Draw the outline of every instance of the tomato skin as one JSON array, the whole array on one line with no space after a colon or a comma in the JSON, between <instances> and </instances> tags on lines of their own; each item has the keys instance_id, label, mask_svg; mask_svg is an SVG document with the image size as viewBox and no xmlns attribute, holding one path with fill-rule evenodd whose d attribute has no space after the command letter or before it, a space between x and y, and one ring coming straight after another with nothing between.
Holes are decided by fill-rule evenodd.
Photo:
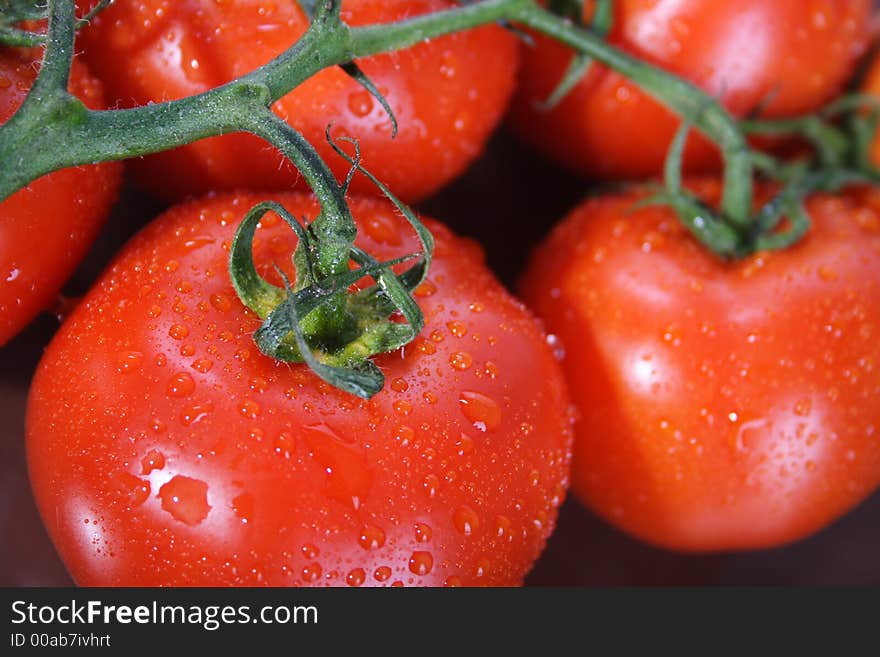
<instances>
[{"instance_id":1,"label":"tomato skin","mask_svg":"<svg viewBox=\"0 0 880 657\"><path fill-rule=\"evenodd\" d=\"M640 192L590 199L574 211L537 251L522 285L523 296L565 347L563 365L578 411L572 478L573 491L580 500L617 527L656 545L693 552L773 547L799 539L821 529L866 497L880 482L880 256L880 192L861 189L834 196L815 196L807 202L815 227L802 243L784 252L756 255L742 262L725 263L708 254L687 235L667 208L631 209ZM697 184L707 199L718 201L717 182Z\"/></svg>"},{"instance_id":2,"label":"tomato skin","mask_svg":"<svg viewBox=\"0 0 880 657\"><path fill-rule=\"evenodd\" d=\"M117 162L62 170L42 177L0 203L0 346L9 341L41 311L51 306L61 288L84 256L99 230L117 196L122 167ZM32 52L8 48L0 50L0 124L5 123L19 107L36 77L35 56ZM104 107L101 86L81 63L75 62L72 71L70 90L91 108Z\"/></svg>"},{"instance_id":3,"label":"tomato skin","mask_svg":"<svg viewBox=\"0 0 880 657\"><path fill-rule=\"evenodd\" d=\"M361 86L336 67L317 74L275 104L274 109L310 141L341 180L351 166L331 149L324 136L327 125L334 124L334 135L348 134L360 140L366 166L406 201L424 198L461 173L477 155L502 116L515 85L518 54L517 38L495 25L434 40L395 54L372 57L358 63L385 95L397 117L401 131L392 141L390 121L382 109ZM115 5L98 16L83 36L87 57L116 100L126 107L200 93L245 74L280 54L304 32L308 23L296 0L281 0L269 8L265 2L216 3L211 0L139 0ZM263 141L247 134L216 138L147 158L132 168L137 176L153 193L169 199L220 189L284 189L296 184L305 189L299 174ZM386 22L455 6L453 0L345 0L342 19L353 25ZM374 187L363 178L354 182L354 191L375 193Z\"/></svg>"},{"instance_id":4,"label":"tomato skin","mask_svg":"<svg viewBox=\"0 0 880 657\"><path fill-rule=\"evenodd\" d=\"M265 196L249 194L205 199L174 208L134 239L73 313L49 347L33 382L27 418L29 468L37 502L54 543L77 583L84 585L520 585L552 530L566 488L572 435L568 399L561 371L535 319L487 272L480 249L434 222L429 225L439 241L431 276L415 294L428 319L424 333L405 349L376 359L387 377L386 389L367 402L323 384L306 368L276 362L259 354L250 337L261 322L238 302L225 269L229 241L244 212ZM418 244L392 206L381 200L351 199L362 230L358 244L380 258L418 251ZM259 268L271 273L271 262L288 263L296 238L271 214L257 232L256 255ZM296 217L314 217L318 208L309 196L277 195ZM521 385L527 374L536 385Z\"/></svg>"},{"instance_id":5,"label":"tomato skin","mask_svg":"<svg viewBox=\"0 0 880 657\"><path fill-rule=\"evenodd\" d=\"M721 101L732 114L741 118L765 106L761 115L770 118L808 113L829 101L842 89L868 45L870 0L815 0L807 8L802 0L620 0L615 3L614 25L608 42L694 83ZM674 115L622 76L597 64L555 109L543 112L536 105L547 99L563 75L571 58L571 51L547 38L536 36L537 47L528 49L522 61L520 84L511 113L512 125L520 136L557 162L578 173L596 179L643 179L659 174L670 143L680 123ZM689 140L684 164L689 172L718 171L720 164L715 148L696 133ZM585 3L585 16L592 16L593 2Z\"/></svg>"}]
</instances>

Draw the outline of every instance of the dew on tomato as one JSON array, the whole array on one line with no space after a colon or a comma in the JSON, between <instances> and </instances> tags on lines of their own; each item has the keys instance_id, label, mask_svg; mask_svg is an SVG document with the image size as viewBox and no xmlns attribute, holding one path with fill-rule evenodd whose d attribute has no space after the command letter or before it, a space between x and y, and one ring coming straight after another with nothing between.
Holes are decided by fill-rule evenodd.
<instances>
[{"instance_id":1,"label":"dew on tomato","mask_svg":"<svg viewBox=\"0 0 880 657\"><path fill-rule=\"evenodd\" d=\"M305 366L278 363L260 354L251 340L261 321L239 304L225 270L229 242L238 220L263 196L217 196L174 208L132 241L61 329L47 351L33 386L28 412L29 460L35 493L51 535L76 581L82 584L368 585L519 584L549 536L568 481L570 420L566 389L558 365L535 321L490 275L472 248L436 223L429 224L440 245L431 273L431 294L416 297L426 316L426 329L414 344L376 359L387 377L385 390L369 401L347 395L318 380ZM362 230L359 244L380 259L418 250L416 239L386 201L352 198L353 210L361 226L376 216L391 223L400 240L375 239ZM290 270L295 238L286 225L270 217L258 230L254 257L269 277L273 261ZM78 540L73 524L86 516L103 516L102 535L114 545L114 557ZM280 194L297 217L315 217L318 207L311 197ZM464 352L472 359L467 368L450 367L451 356ZM212 239L199 249L180 249L193 235ZM142 353L138 365L121 374L118 364ZM180 341L171 335L174 326L187 326L188 334ZM534 387L521 385L526 370Z\"/></svg>"},{"instance_id":2,"label":"dew on tomato","mask_svg":"<svg viewBox=\"0 0 880 657\"><path fill-rule=\"evenodd\" d=\"M666 547L695 551L769 547L788 543L821 529L854 506L880 484L880 442L872 432L880 419L877 336L880 320L880 235L858 219L880 210L880 196L871 188L853 188L837 195L816 195L806 202L814 228L801 243L784 251L758 254L739 262L722 262L696 244L668 209L633 209L642 192L634 191L590 199L572 213L538 251L523 282L524 295L565 347L563 362L579 412L574 453L573 488L579 498L614 524L643 539ZM691 181L706 202L717 203L721 186L716 180ZM761 185L758 196L764 200L772 191ZM582 256L602 252L602 258Z\"/></svg>"},{"instance_id":3,"label":"dew on tomato","mask_svg":"<svg viewBox=\"0 0 880 657\"><path fill-rule=\"evenodd\" d=\"M0 346L4 345L41 312L50 309L56 302L59 291L87 252L116 198L121 177L121 165L117 163L63 169L42 177L0 203ZM36 77L39 65L34 51L4 48L0 52L0 103L0 124L5 123L20 106ZM70 91L93 110L105 107L102 87L77 58L71 67Z\"/></svg>"},{"instance_id":4,"label":"dew on tomato","mask_svg":"<svg viewBox=\"0 0 880 657\"><path fill-rule=\"evenodd\" d=\"M612 28L608 38L610 44L694 83L738 118L756 114L771 118L797 116L814 111L838 96L854 73L860 58L868 48L871 0L812 0L807 8L802 0L723 0L682 2L678 0L616 0ZM602 180L643 179L660 175L670 143L680 123L676 116L638 87L638 82L600 65L593 66L562 101L550 111L542 106L562 79L574 54L552 38L535 34L533 46L524 46L520 84L511 110L511 121L517 133L539 150L579 174ZM692 172L720 171L721 165L716 148L700 135L692 135L685 151L685 167ZM597 2L585 2L584 18L591 18Z\"/></svg>"},{"instance_id":5,"label":"dew on tomato","mask_svg":"<svg viewBox=\"0 0 880 657\"><path fill-rule=\"evenodd\" d=\"M460 174L480 152L501 118L517 81L518 47L516 37L495 24L427 40L400 52L359 59L358 63L392 107L400 130L393 140L391 121L380 104L359 84L335 66L319 72L273 104L273 110L307 138L338 177L345 178L349 166L327 143L324 130L333 123L335 134L356 137L371 171L405 200L423 199ZM251 72L287 50L307 29L309 20L296 0L279 0L267 8L254 3L219 3L212 0L131 0L117 3L100 13L80 35L86 56L120 106L133 106L199 94ZM284 189L303 184L297 171L264 142L250 135L228 135L209 139L132 163L133 175L160 197L175 199L219 189ZM384 23L455 7L453 0L343 0L342 20L354 26ZM354 190L374 194L373 185L360 175L353 180ZM375 227L366 226L375 238L385 218L379 216ZM394 231L385 231L386 238L395 240Z\"/></svg>"}]
</instances>

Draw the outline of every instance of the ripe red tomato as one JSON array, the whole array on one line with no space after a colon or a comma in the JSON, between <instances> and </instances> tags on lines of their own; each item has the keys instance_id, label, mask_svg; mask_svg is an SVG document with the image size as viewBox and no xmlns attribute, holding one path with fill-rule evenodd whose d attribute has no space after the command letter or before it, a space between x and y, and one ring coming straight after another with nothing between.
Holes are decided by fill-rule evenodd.
<instances>
[{"instance_id":1,"label":"ripe red tomato","mask_svg":"<svg viewBox=\"0 0 880 657\"><path fill-rule=\"evenodd\" d=\"M340 132L359 138L367 167L406 201L424 198L461 173L478 154L503 113L515 83L518 54L516 38L498 26L490 26L437 39L397 53L373 57L358 63L389 101L399 122L400 132L392 141L390 121L378 102L337 67L319 73L274 105L275 111L306 136L341 179L350 165L332 151L325 139L326 126L332 122ZM83 36L88 62L105 82L112 97L125 107L183 97L205 91L251 71L287 49L305 30L309 22L296 1L218 3L211 0L135 0L119 3L100 14ZM287 189L298 180L297 172L264 142L247 134L210 139L167 153L151 156L132 168L153 192L169 199L216 189ZM455 6L454 0L345 0L342 18L351 25L386 22ZM355 191L376 192L364 178L355 182Z\"/></svg>"},{"instance_id":2,"label":"ripe red tomato","mask_svg":"<svg viewBox=\"0 0 880 657\"><path fill-rule=\"evenodd\" d=\"M67 169L44 176L0 203L0 345L5 344L40 312L51 306L57 294L89 248L116 197L120 179L121 164L111 163ZM8 48L0 50L0 123L5 123L19 107L36 77L37 69L34 52ZM70 90L92 109L104 106L101 87L81 63L74 62Z\"/></svg>"},{"instance_id":3,"label":"ripe red tomato","mask_svg":"<svg viewBox=\"0 0 880 657\"><path fill-rule=\"evenodd\" d=\"M807 202L815 227L801 243L783 252L764 253L736 263L724 263L697 245L667 208L632 209L639 192L589 199L569 216L538 251L523 282L524 296L565 348L564 367L580 417L576 425L572 483L576 496L611 523L651 543L680 550L699 551L771 547L793 541L821 529L862 500L880 483L880 191L865 188L835 196L817 195ZM718 201L718 184L703 183L699 188L710 202Z\"/></svg>"},{"instance_id":4,"label":"ripe red tomato","mask_svg":"<svg viewBox=\"0 0 880 657\"><path fill-rule=\"evenodd\" d=\"M845 85L867 44L871 0L699 0L617 0L610 43L689 80L720 100L735 116L742 117L759 109L768 118L806 113L829 101ZM520 87L513 105L512 122L518 133L541 151L577 173L602 179L643 178L658 174L679 121L672 113L639 89L635 83L601 66L595 66L560 104L552 111L542 111L537 105L546 100L562 77L572 56L570 50L546 38L536 37L537 46L524 52ZM717 152L704 138L693 134L684 159L689 172L719 168ZM593 14L594 2L585 2L585 18Z\"/></svg>"},{"instance_id":5,"label":"ripe red tomato","mask_svg":"<svg viewBox=\"0 0 880 657\"><path fill-rule=\"evenodd\" d=\"M252 194L211 198L173 208L132 241L64 325L48 349L34 380L27 417L29 467L37 502L53 540L75 580L82 585L519 585L550 535L567 483L571 437L568 400L560 368L533 317L487 272L480 249L434 222L429 225L438 241L430 277L415 293L428 321L422 335L404 349L376 359L388 379L385 389L368 402L327 386L306 368L280 363L259 354L251 339L261 322L238 302L226 271L229 243L239 220L262 196ZM359 245L381 259L417 251L419 245L393 207L383 200L352 200L360 230ZM296 237L276 216L268 214L256 236L255 258L262 271L289 261ZM296 217L316 217L317 205L305 195L283 195L279 198Z\"/></svg>"}]
</instances>

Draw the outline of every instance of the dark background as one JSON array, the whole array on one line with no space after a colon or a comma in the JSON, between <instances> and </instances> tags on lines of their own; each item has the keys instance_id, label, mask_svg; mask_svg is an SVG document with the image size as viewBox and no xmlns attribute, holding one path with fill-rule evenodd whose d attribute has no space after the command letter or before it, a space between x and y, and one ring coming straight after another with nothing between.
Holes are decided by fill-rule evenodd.
<instances>
[{"instance_id":1,"label":"dark background","mask_svg":"<svg viewBox=\"0 0 880 657\"><path fill-rule=\"evenodd\" d=\"M751 553L692 557L656 550L620 534L571 500L564 505L557 530L527 582L532 585L737 585L880 586L880 493L874 496L829 529L786 549ZM464 177L418 209L448 223L457 232L477 238L486 248L489 265L510 288L514 288L529 252L549 230L588 190L583 182L558 170L512 140L503 131L496 136L485 154ZM42 527L29 490L24 455L23 423L28 384L42 352L59 322L47 314L0 351L0 579L0 586L66 585L71 583ZM65 290L71 296L83 294L120 245L163 208L152 200L128 186L93 251Z\"/></svg>"}]
</instances>

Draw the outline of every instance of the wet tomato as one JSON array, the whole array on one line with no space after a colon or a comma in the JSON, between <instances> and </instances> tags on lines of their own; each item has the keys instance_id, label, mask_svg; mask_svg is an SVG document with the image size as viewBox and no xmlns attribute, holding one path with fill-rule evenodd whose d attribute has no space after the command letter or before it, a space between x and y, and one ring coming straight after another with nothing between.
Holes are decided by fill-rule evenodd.
<instances>
[{"instance_id":1,"label":"wet tomato","mask_svg":"<svg viewBox=\"0 0 880 657\"><path fill-rule=\"evenodd\" d=\"M0 203L0 346L10 340L41 311L51 307L60 289L90 247L117 196L121 165L109 163L62 170L40 178ZM7 48L0 50L0 123L5 123L19 107L36 78L40 56L34 52ZM90 108L104 107L101 86L80 63L76 62L72 70L70 90Z\"/></svg>"},{"instance_id":2,"label":"wet tomato","mask_svg":"<svg viewBox=\"0 0 880 657\"><path fill-rule=\"evenodd\" d=\"M639 192L589 199L569 216L537 252L523 283L524 296L564 347L564 368L579 413L572 474L573 490L580 499L613 524L646 541L673 549L700 551L771 547L794 541L824 527L865 498L880 481L880 192L866 187L834 196L816 195L807 202L815 227L801 243L783 252L761 253L739 262L723 262L696 245L667 208L632 209ZM718 200L718 184L706 181L696 186L710 203Z\"/></svg>"},{"instance_id":3,"label":"wet tomato","mask_svg":"<svg viewBox=\"0 0 880 657\"><path fill-rule=\"evenodd\" d=\"M333 123L334 133L355 136L362 146L365 165L405 200L416 200L432 193L460 173L477 156L504 111L515 84L518 55L516 37L497 26L489 26L422 43L410 49L363 60L358 63L388 100L399 122L400 133L392 140L390 121L379 103L337 67L319 72L275 104L274 109L310 141L339 176L343 177L350 166L326 144L325 128ZM284 51L307 29L308 21L297 1L219 3L212 0L141 0L117 3L98 16L83 36L87 59L106 84L111 96L125 107L184 97L205 91L247 73ZM154 193L169 199L217 189L287 189L299 180L296 170L264 142L247 134L210 139L134 163L133 170ZM344 0L343 19L352 26L387 22L456 6L452 0ZM355 182L355 190L375 192L365 178Z\"/></svg>"},{"instance_id":4,"label":"wet tomato","mask_svg":"<svg viewBox=\"0 0 880 657\"><path fill-rule=\"evenodd\" d=\"M436 257L428 280L414 293L428 320L422 335L402 350L376 359L388 379L384 390L367 402L325 385L305 367L279 363L260 354L251 339L260 321L239 303L226 272L229 241L246 210L263 198L253 194L210 198L174 208L132 240L67 321L49 347L33 382L27 419L29 469L36 498L48 530L73 577L82 585L513 585L521 583L552 530L567 483L571 437L569 405L561 370L536 321L487 271L478 245L454 236L437 222L428 223L437 238ZM360 229L359 245L381 259L418 251L418 244L392 206L381 200L351 200ZM267 215L257 233L255 260L269 274L272 263L288 263L296 238L275 215ZM279 199L297 217L316 217L317 205L305 195L281 195Z\"/></svg>"},{"instance_id":5,"label":"wet tomato","mask_svg":"<svg viewBox=\"0 0 880 657\"><path fill-rule=\"evenodd\" d=\"M767 118L807 113L830 100L843 88L868 44L870 0L617 0L609 43L697 84L739 118L757 111ZM601 66L595 66L560 104L550 111L539 109L561 79L572 56L571 51L547 38L536 36L537 45L523 57L520 87L511 118L518 133L537 148L574 171L601 179L650 177L659 173L679 120L640 89L635 82ZM685 163L691 172L720 168L715 150L706 140L694 134L689 143ZM591 17L596 2L585 2L584 17Z\"/></svg>"}]
</instances>

